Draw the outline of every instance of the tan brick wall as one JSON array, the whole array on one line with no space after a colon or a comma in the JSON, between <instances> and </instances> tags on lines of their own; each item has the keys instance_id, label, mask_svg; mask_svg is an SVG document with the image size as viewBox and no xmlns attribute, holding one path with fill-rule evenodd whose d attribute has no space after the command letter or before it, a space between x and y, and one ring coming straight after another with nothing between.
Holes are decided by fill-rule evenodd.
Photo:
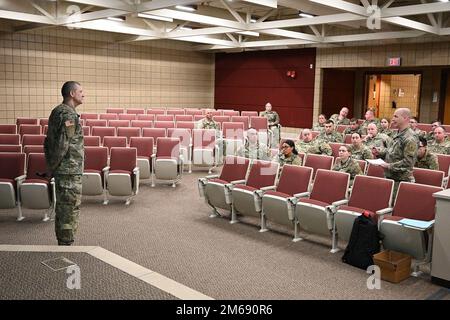
<instances>
[{"instance_id":1,"label":"tan brick wall","mask_svg":"<svg viewBox=\"0 0 450 320\"><path fill-rule=\"evenodd\" d=\"M81 82L86 95L85 103L79 107L79 112L104 112L107 107L208 107L213 106L214 94L214 55L177 49L177 42L173 41L166 45L151 41L144 45L112 42L108 33L48 29L31 33L0 33L0 123L13 123L17 117L47 117L52 108L61 101L60 88L65 81L72 80Z\"/></svg>"}]
</instances>

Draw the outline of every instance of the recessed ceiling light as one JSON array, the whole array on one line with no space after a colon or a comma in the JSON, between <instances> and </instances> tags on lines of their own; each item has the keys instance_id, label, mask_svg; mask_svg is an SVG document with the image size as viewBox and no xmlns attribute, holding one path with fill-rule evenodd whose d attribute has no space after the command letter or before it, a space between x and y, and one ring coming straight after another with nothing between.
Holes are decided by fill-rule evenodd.
<instances>
[{"instance_id":1,"label":"recessed ceiling light","mask_svg":"<svg viewBox=\"0 0 450 320\"><path fill-rule=\"evenodd\" d=\"M180 10L192 12L196 11L196 8L189 6L188 6L179 5L175 6L175 8Z\"/></svg>"},{"instance_id":2,"label":"recessed ceiling light","mask_svg":"<svg viewBox=\"0 0 450 320\"><path fill-rule=\"evenodd\" d=\"M302 12L299 12L299 16L305 18L313 18L314 16L314 15Z\"/></svg>"},{"instance_id":3,"label":"recessed ceiling light","mask_svg":"<svg viewBox=\"0 0 450 320\"><path fill-rule=\"evenodd\" d=\"M116 21L121 22L125 21L125 17L108 17L107 19L112 21Z\"/></svg>"}]
</instances>

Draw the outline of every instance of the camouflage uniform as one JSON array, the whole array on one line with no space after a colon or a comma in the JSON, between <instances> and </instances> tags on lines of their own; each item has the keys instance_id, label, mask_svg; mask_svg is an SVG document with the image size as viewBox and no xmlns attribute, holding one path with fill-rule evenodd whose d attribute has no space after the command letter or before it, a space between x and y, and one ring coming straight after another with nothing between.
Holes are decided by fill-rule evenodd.
<instances>
[{"instance_id":1,"label":"camouflage uniform","mask_svg":"<svg viewBox=\"0 0 450 320\"><path fill-rule=\"evenodd\" d=\"M342 162L340 158L337 158L336 162L334 165L332 170L342 172L349 173L350 175L350 185L352 185L354 179L357 174L363 174L363 173L360 166L356 160L349 157L346 162Z\"/></svg>"},{"instance_id":2,"label":"camouflage uniform","mask_svg":"<svg viewBox=\"0 0 450 320\"><path fill-rule=\"evenodd\" d=\"M431 131L427 133L424 134L426 135L424 135L428 142L429 141L434 140L434 133L435 132Z\"/></svg>"},{"instance_id":3,"label":"camouflage uniform","mask_svg":"<svg viewBox=\"0 0 450 320\"><path fill-rule=\"evenodd\" d=\"M358 128L354 130L350 127L349 127L345 129L343 133L344 135L349 134L357 133L361 135L359 136L363 135L361 133L360 127L358 127Z\"/></svg>"},{"instance_id":4,"label":"camouflage uniform","mask_svg":"<svg viewBox=\"0 0 450 320\"><path fill-rule=\"evenodd\" d=\"M312 128L313 132L314 131L322 132L324 129L324 124L315 123Z\"/></svg>"},{"instance_id":5,"label":"camouflage uniform","mask_svg":"<svg viewBox=\"0 0 450 320\"><path fill-rule=\"evenodd\" d=\"M380 151L382 151L386 149L392 143L392 139L387 136L387 135L379 133L374 137L370 138L369 136L366 137L366 141L363 143L371 150L374 146L375 147Z\"/></svg>"},{"instance_id":6,"label":"camouflage uniform","mask_svg":"<svg viewBox=\"0 0 450 320\"><path fill-rule=\"evenodd\" d=\"M394 137L395 133L395 132L388 128L389 129L382 129L377 133L382 134L383 134L387 136L392 139Z\"/></svg>"},{"instance_id":7,"label":"camouflage uniform","mask_svg":"<svg viewBox=\"0 0 450 320\"><path fill-rule=\"evenodd\" d=\"M288 157L281 153L282 154L277 155L278 161L280 165L280 168L284 166L285 164L301 166L302 164L302 159L300 156L293 153Z\"/></svg>"},{"instance_id":8,"label":"camouflage uniform","mask_svg":"<svg viewBox=\"0 0 450 320\"><path fill-rule=\"evenodd\" d=\"M332 155L332 151L331 147L328 143L321 141L315 140L309 141L311 142L306 142L302 140L300 140L295 143L296 150L299 152L307 154L322 154L331 156Z\"/></svg>"},{"instance_id":9,"label":"camouflage uniform","mask_svg":"<svg viewBox=\"0 0 450 320\"><path fill-rule=\"evenodd\" d=\"M62 104L54 108L49 118L48 131L44 144L45 155L48 169L52 172L55 180L56 200L55 232L59 244L71 244L74 240L74 235L77 231L81 200L81 193L82 185L81 180L84 167L84 140L82 127L79 122L79 116L73 107Z\"/></svg>"},{"instance_id":10,"label":"camouflage uniform","mask_svg":"<svg viewBox=\"0 0 450 320\"><path fill-rule=\"evenodd\" d=\"M432 153L445 154L450 154L450 141L446 137L441 143L437 143L437 141L433 139L433 141L428 143L428 151Z\"/></svg>"},{"instance_id":11,"label":"camouflage uniform","mask_svg":"<svg viewBox=\"0 0 450 320\"><path fill-rule=\"evenodd\" d=\"M213 120L210 120L210 121L206 118L203 119L198 121L200 122L197 123L197 128L200 129L214 129L219 130L219 127L218 123Z\"/></svg>"},{"instance_id":12,"label":"camouflage uniform","mask_svg":"<svg viewBox=\"0 0 450 320\"><path fill-rule=\"evenodd\" d=\"M324 131L322 131L316 138L316 140L325 141L323 142L332 143L343 143L344 141L342 134L336 131L331 132L333 133L328 134Z\"/></svg>"},{"instance_id":13,"label":"camouflage uniform","mask_svg":"<svg viewBox=\"0 0 450 320\"><path fill-rule=\"evenodd\" d=\"M333 114L330 118L334 123L336 125L350 125L350 120L347 118L345 118L341 120L339 120L339 114Z\"/></svg>"},{"instance_id":14,"label":"camouflage uniform","mask_svg":"<svg viewBox=\"0 0 450 320\"><path fill-rule=\"evenodd\" d=\"M421 130L417 128L415 129L411 129L416 136L418 141L419 136L420 137L423 137L428 140L427 138L427 134L426 132Z\"/></svg>"},{"instance_id":15,"label":"camouflage uniform","mask_svg":"<svg viewBox=\"0 0 450 320\"><path fill-rule=\"evenodd\" d=\"M251 159L266 160L270 160L269 156L270 152L269 148L264 144L257 142L256 145L250 145L247 140L244 145L240 147L237 151L237 155L243 157Z\"/></svg>"},{"instance_id":16,"label":"camouflage uniform","mask_svg":"<svg viewBox=\"0 0 450 320\"><path fill-rule=\"evenodd\" d=\"M382 128L381 129L381 125L379 119L376 119L376 118L372 120L365 120L360 126L360 130L362 135L367 135L367 128L369 124L373 123L377 126L378 132L380 132Z\"/></svg>"},{"instance_id":17,"label":"camouflage uniform","mask_svg":"<svg viewBox=\"0 0 450 320\"><path fill-rule=\"evenodd\" d=\"M380 156L384 158L386 162L390 164L389 168L385 170L385 177L395 181L394 188L394 195L395 197L398 186L401 181L414 182L413 171L413 167L416 162L418 145L417 146L417 141L412 131L409 127L401 131L400 130L394 138L392 143L385 151L380 153Z\"/></svg>"},{"instance_id":18,"label":"camouflage uniform","mask_svg":"<svg viewBox=\"0 0 450 320\"><path fill-rule=\"evenodd\" d=\"M351 145L350 148L351 153L351 157L354 159L359 160L373 159L373 156L371 151L367 146L363 145L358 149L356 149L354 145Z\"/></svg>"},{"instance_id":19,"label":"camouflage uniform","mask_svg":"<svg viewBox=\"0 0 450 320\"><path fill-rule=\"evenodd\" d=\"M272 132L273 134L272 139L271 146L276 146L279 144L280 140L280 131L279 127L280 119L278 113L274 111L265 111L260 113L261 118L262 117L266 117L268 120L268 127Z\"/></svg>"},{"instance_id":20,"label":"camouflage uniform","mask_svg":"<svg viewBox=\"0 0 450 320\"><path fill-rule=\"evenodd\" d=\"M425 154L422 158L417 158L417 160L414 166L418 168L421 168L435 170L439 170L438 161L436 154L430 153L428 149Z\"/></svg>"}]
</instances>

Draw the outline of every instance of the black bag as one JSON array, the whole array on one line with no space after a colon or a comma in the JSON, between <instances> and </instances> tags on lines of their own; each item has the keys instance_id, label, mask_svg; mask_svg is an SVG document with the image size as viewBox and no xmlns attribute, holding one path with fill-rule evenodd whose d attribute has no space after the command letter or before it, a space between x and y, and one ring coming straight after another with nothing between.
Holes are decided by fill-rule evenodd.
<instances>
[{"instance_id":1,"label":"black bag","mask_svg":"<svg viewBox=\"0 0 450 320\"><path fill-rule=\"evenodd\" d=\"M373 259L373 255L380 252L380 238L377 225L368 215L363 214L355 219L352 230L349 242L342 257L342 261L353 266L366 270L370 266L374 264Z\"/></svg>"}]
</instances>

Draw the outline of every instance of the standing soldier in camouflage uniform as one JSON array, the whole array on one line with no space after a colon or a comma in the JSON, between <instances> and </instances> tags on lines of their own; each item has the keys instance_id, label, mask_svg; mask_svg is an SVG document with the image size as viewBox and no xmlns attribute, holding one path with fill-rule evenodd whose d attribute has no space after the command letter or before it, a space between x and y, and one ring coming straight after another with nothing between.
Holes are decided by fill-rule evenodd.
<instances>
[{"instance_id":1,"label":"standing soldier in camouflage uniform","mask_svg":"<svg viewBox=\"0 0 450 320\"><path fill-rule=\"evenodd\" d=\"M429 152L441 154L450 154L450 142L446 136L444 127L439 126L434 129L434 137L432 141L428 143L428 148Z\"/></svg>"},{"instance_id":2,"label":"standing soldier in camouflage uniform","mask_svg":"<svg viewBox=\"0 0 450 320\"><path fill-rule=\"evenodd\" d=\"M391 122L393 127L399 130L392 143L383 153L377 151L373 151L375 156L379 156L387 162L381 165L385 170L385 177L395 181L394 188L394 197L395 197L400 181L414 182L413 171L413 167L416 161L417 155L417 141L412 130L409 128L410 112L409 108L398 108L395 112Z\"/></svg>"},{"instance_id":3,"label":"standing soldier in camouflage uniform","mask_svg":"<svg viewBox=\"0 0 450 320\"><path fill-rule=\"evenodd\" d=\"M288 140L290 139L284 141L281 147L282 153L276 156L280 165L280 169L286 164L301 166L302 164L302 160L297 151L295 147L295 143L291 140Z\"/></svg>"},{"instance_id":4,"label":"standing soldier in camouflage uniform","mask_svg":"<svg viewBox=\"0 0 450 320\"><path fill-rule=\"evenodd\" d=\"M56 204L55 231L58 242L58 245L71 245L74 241L74 235L77 231L81 200L82 179L82 175L84 167L84 140L82 127L79 121L79 116L75 110L77 106L83 103L84 96L82 88L79 83L72 81L68 81L63 86L61 90L64 102L53 109L49 118L48 131L44 144L45 155L48 169L55 179L56 195Z\"/></svg>"},{"instance_id":5,"label":"standing soldier in camouflage uniform","mask_svg":"<svg viewBox=\"0 0 450 320\"><path fill-rule=\"evenodd\" d=\"M379 131L381 128L381 126L379 120L374 116L374 112L372 109L368 109L365 114L365 118L366 120L362 123L360 128L362 136L367 134L367 128L370 123L375 123Z\"/></svg>"},{"instance_id":6,"label":"standing soldier in camouflage uniform","mask_svg":"<svg viewBox=\"0 0 450 320\"><path fill-rule=\"evenodd\" d=\"M360 160L372 159L373 157L371 150L371 149L364 145L362 141L361 137L359 133L353 133L352 136L352 145L350 146L351 156L353 159Z\"/></svg>"},{"instance_id":7,"label":"standing soldier in camouflage uniform","mask_svg":"<svg viewBox=\"0 0 450 320\"><path fill-rule=\"evenodd\" d=\"M322 132L324 129L324 125L327 120L325 115L324 114L320 114L318 117L318 122L314 124L312 130L315 131Z\"/></svg>"},{"instance_id":8,"label":"standing soldier in camouflage uniform","mask_svg":"<svg viewBox=\"0 0 450 320\"><path fill-rule=\"evenodd\" d=\"M337 158L332 170L341 172L350 173L350 185L352 185L354 180L355 176L359 174L363 174L360 166L356 160L352 158L351 154L350 147L346 145L339 146L339 157Z\"/></svg>"},{"instance_id":9,"label":"standing soldier in camouflage uniform","mask_svg":"<svg viewBox=\"0 0 450 320\"><path fill-rule=\"evenodd\" d=\"M347 107L343 107L340 111L340 113L338 114L333 114L330 118L330 120L332 120L336 126L339 125L348 125L350 124L350 120L347 117L349 110Z\"/></svg>"},{"instance_id":10,"label":"standing soldier in camouflage uniform","mask_svg":"<svg viewBox=\"0 0 450 320\"><path fill-rule=\"evenodd\" d=\"M421 168L435 170L439 170L438 161L438 157L434 154L429 152L427 148L427 140L423 137L419 137L419 142L417 156L417 160L414 166L418 168Z\"/></svg>"},{"instance_id":11,"label":"standing soldier in camouflage uniform","mask_svg":"<svg viewBox=\"0 0 450 320\"><path fill-rule=\"evenodd\" d=\"M247 137L245 143L237 151L237 155L243 157L251 159L268 160L270 159L269 155L270 151L266 145L258 141L258 133L254 128L250 128L247 132Z\"/></svg>"},{"instance_id":12,"label":"standing soldier in camouflage uniform","mask_svg":"<svg viewBox=\"0 0 450 320\"><path fill-rule=\"evenodd\" d=\"M213 116L212 111L211 109L207 109L205 113L205 118L202 119L198 121L197 126L198 129L214 129L217 131L219 130L219 126L218 123L213 120Z\"/></svg>"},{"instance_id":13,"label":"standing soldier in camouflage uniform","mask_svg":"<svg viewBox=\"0 0 450 320\"><path fill-rule=\"evenodd\" d=\"M272 131L272 139L271 146L274 147L278 147L278 145L280 141L280 126L279 128L280 119L278 113L274 111L272 111L272 107L271 103L267 103L265 106L265 111L260 113L261 118L262 117L266 117L268 120L268 129Z\"/></svg>"},{"instance_id":14,"label":"standing soldier in camouflage uniform","mask_svg":"<svg viewBox=\"0 0 450 320\"><path fill-rule=\"evenodd\" d=\"M297 152L301 152L307 154L322 154L332 156L332 151L331 147L327 142L317 140L317 139L313 140L311 130L309 129L304 129L301 133L301 139L296 142L295 145Z\"/></svg>"},{"instance_id":15,"label":"standing soldier in camouflage uniform","mask_svg":"<svg viewBox=\"0 0 450 320\"><path fill-rule=\"evenodd\" d=\"M343 143L344 140L342 134L336 131L332 120L327 120L324 125L325 129L326 130L322 131L316 139L317 140L323 141L328 143L332 142L333 143Z\"/></svg>"},{"instance_id":16,"label":"standing soldier in camouflage uniform","mask_svg":"<svg viewBox=\"0 0 450 320\"><path fill-rule=\"evenodd\" d=\"M390 129L390 123L388 119L386 118L382 118L380 122L381 130L379 130L379 133L387 136L392 139L395 134L395 132L394 131Z\"/></svg>"}]
</instances>

